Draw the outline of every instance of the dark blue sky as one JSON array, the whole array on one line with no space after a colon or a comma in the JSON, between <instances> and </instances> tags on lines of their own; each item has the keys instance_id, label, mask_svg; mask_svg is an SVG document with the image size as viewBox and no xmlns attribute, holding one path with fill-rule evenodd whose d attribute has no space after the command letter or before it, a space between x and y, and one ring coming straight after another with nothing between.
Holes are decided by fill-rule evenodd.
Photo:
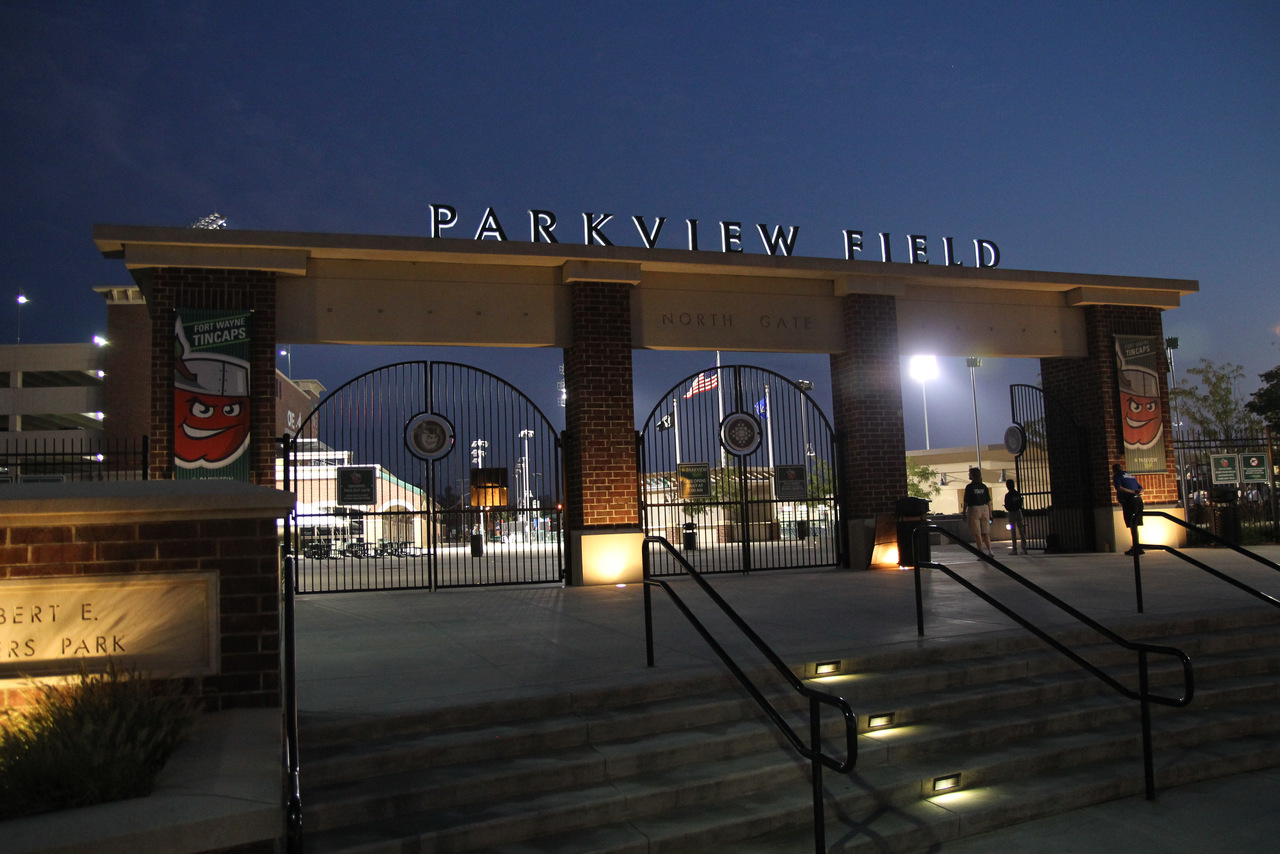
<instances>
[{"instance_id":1,"label":"dark blue sky","mask_svg":"<svg viewBox=\"0 0 1280 854\"><path fill-rule=\"evenodd\" d=\"M102 330L104 312L91 286L131 281L120 263L101 260L90 239L94 223L184 225L216 209L238 228L425 235L430 202L453 204L473 231L484 208L493 205L514 237L526 234L529 208L554 210L572 241L582 211L613 212L612 239L637 244L630 215L800 226L796 254L840 257L842 228L995 240L1006 268L1198 279L1203 291L1164 316L1166 334L1179 336L1178 373L1201 358L1244 365L1251 393L1258 373L1280 364L1276 275L1280 213L1280 4L1269 2L996 3L730 2L207 3L185 2L54 3L0 1L0 161L7 190L0 217L8 308L0 321L13 341L19 288L32 299L22 313L23 342L81 341ZM551 403L560 351L365 350L298 347L291 370L331 386L392 358L445 358L478 363ZM927 393L933 447L973 442L973 408L963 359L950 359ZM1007 385L1036 379L1037 362L990 359L978 373L983 441L998 442L1008 421ZM715 360L713 354L637 353L637 415L677 380ZM741 357L830 389L825 357ZM904 394L908 447L924 446L919 386L907 379Z\"/></svg>"}]
</instances>

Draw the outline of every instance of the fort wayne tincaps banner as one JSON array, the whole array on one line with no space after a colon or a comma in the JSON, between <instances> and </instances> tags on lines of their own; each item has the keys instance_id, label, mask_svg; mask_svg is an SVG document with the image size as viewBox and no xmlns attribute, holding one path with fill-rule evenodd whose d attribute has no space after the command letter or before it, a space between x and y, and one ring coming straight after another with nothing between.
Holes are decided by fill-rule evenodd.
<instances>
[{"instance_id":1,"label":"fort wayne tincaps banner","mask_svg":"<svg viewBox=\"0 0 1280 854\"><path fill-rule=\"evenodd\" d=\"M1165 445L1163 432L1164 411L1159 388L1159 361L1161 340L1154 336L1116 336L1115 339L1119 395L1126 469L1131 473L1166 471Z\"/></svg>"},{"instance_id":2,"label":"fort wayne tincaps banner","mask_svg":"<svg viewBox=\"0 0 1280 854\"><path fill-rule=\"evenodd\" d=\"M175 314L174 431L175 479L250 479L250 456L247 452L250 436L249 359L250 355L249 312L201 309L180 309Z\"/></svg>"}]
</instances>

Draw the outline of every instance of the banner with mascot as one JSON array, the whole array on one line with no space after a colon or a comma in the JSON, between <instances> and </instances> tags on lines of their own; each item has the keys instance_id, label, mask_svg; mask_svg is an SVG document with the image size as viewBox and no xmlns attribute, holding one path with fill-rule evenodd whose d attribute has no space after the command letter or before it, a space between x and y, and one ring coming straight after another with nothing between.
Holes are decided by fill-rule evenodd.
<instances>
[{"instance_id":1,"label":"banner with mascot","mask_svg":"<svg viewBox=\"0 0 1280 854\"><path fill-rule=\"evenodd\" d=\"M175 479L250 479L250 456L248 452L250 429L249 365L250 347L248 312L202 309L179 309L175 314L174 427Z\"/></svg>"},{"instance_id":2,"label":"banner with mascot","mask_svg":"<svg viewBox=\"0 0 1280 854\"><path fill-rule=\"evenodd\" d=\"M1164 421L1165 404L1161 396L1159 381L1161 339L1153 336L1126 336L1116 335L1115 340L1119 397L1126 470L1132 473L1164 472L1166 468Z\"/></svg>"}]
</instances>

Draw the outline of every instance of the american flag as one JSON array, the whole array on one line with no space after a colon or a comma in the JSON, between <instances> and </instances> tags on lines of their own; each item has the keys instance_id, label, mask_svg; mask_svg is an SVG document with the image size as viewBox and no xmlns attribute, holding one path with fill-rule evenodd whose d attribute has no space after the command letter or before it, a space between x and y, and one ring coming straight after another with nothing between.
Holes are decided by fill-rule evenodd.
<instances>
[{"instance_id":1,"label":"american flag","mask_svg":"<svg viewBox=\"0 0 1280 854\"><path fill-rule=\"evenodd\" d=\"M683 396L686 400L699 393L715 389L718 387L718 372L713 372L709 377L705 372L699 374L694 380L690 388Z\"/></svg>"}]
</instances>

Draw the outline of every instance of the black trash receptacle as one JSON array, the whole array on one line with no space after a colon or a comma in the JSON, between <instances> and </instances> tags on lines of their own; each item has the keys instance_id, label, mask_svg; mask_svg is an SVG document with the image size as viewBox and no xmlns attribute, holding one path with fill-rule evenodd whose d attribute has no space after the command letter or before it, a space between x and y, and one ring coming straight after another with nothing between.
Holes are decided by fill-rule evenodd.
<instances>
[{"instance_id":1,"label":"black trash receptacle","mask_svg":"<svg viewBox=\"0 0 1280 854\"><path fill-rule=\"evenodd\" d=\"M1233 487L1226 487L1213 489L1211 508L1211 530L1213 534L1233 544L1239 545L1241 538L1241 528L1239 514L1237 490Z\"/></svg>"},{"instance_id":2,"label":"black trash receptacle","mask_svg":"<svg viewBox=\"0 0 1280 854\"><path fill-rule=\"evenodd\" d=\"M917 525L926 520L930 502L926 499L911 496L897 500L895 507L897 522L896 528L899 557L899 566L911 566L915 564L917 556L916 543L913 532ZM920 562L929 562L931 558L931 550L927 535L921 539L919 556Z\"/></svg>"},{"instance_id":3,"label":"black trash receptacle","mask_svg":"<svg viewBox=\"0 0 1280 854\"><path fill-rule=\"evenodd\" d=\"M482 557L484 552L483 538L480 533L472 533L470 539L470 546L471 556L474 558Z\"/></svg>"},{"instance_id":4,"label":"black trash receptacle","mask_svg":"<svg viewBox=\"0 0 1280 854\"><path fill-rule=\"evenodd\" d=\"M796 535L798 540L808 540L810 533L810 521L806 519L807 520L796 520Z\"/></svg>"},{"instance_id":5,"label":"black trash receptacle","mask_svg":"<svg viewBox=\"0 0 1280 854\"><path fill-rule=\"evenodd\" d=\"M695 524L691 521L683 524L683 548L686 550L696 550L697 546L697 533Z\"/></svg>"}]
</instances>

